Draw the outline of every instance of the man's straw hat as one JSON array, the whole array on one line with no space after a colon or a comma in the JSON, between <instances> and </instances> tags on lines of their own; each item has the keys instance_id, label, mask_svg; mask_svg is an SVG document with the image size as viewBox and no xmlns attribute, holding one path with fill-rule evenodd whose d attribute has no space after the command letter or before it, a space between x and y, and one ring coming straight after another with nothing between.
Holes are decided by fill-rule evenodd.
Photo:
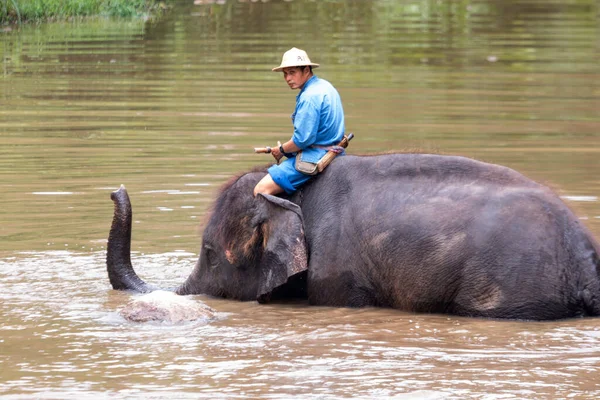
<instances>
[{"instance_id":1,"label":"man's straw hat","mask_svg":"<svg viewBox=\"0 0 600 400\"><path fill-rule=\"evenodd\" d=\"M289 67L304 66L311 66L315 68L319 67L319 64L313 63L310 60L306 52L305 51L294 47L283 54L281 65L277 67L272 69L272 71L277 72Z\"/></svg>"}]
</instances>

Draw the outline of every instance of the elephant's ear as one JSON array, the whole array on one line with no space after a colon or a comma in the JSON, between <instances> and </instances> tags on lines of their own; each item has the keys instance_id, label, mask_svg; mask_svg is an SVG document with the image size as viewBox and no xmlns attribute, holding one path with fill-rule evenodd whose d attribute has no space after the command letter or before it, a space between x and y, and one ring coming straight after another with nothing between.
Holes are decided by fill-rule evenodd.
<instances>
[{"instance_id":1,"label":"elephant's ear","mask_svg":"<svg viewBox=\"0 0 600 400\"><path fill-rule=\"evenodd\" d=\"M263 256L260 263L260 273L257 297L258 302L267 302L273 289L286 283L289 277L308 269L307 249L304 232L302 211L299 206L287 200L274 196L263 194L259 194L256 198L259 203L259 210L263 233Z\"/></svg>"}]
</instances>

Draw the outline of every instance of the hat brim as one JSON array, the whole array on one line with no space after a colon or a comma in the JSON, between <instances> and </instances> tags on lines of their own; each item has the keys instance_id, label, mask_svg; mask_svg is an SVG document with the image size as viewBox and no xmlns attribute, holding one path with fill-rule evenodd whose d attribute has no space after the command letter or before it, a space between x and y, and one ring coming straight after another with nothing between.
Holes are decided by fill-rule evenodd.
<instances>
[{"instance_id":1,"label":"hat brim","mask_svg":"<svg viewBox=\"0 0 600 400\"><path fill-rule=\"evenodd\" d=\"M285 65L283 64L277 67L273 68L272 69L273 72L279 72L283 70L285 68L299 67L310 66L314 68L318 68L320 65L316 63L305 63L307 64L303 64Z\"/></svg>"}]
</instances>

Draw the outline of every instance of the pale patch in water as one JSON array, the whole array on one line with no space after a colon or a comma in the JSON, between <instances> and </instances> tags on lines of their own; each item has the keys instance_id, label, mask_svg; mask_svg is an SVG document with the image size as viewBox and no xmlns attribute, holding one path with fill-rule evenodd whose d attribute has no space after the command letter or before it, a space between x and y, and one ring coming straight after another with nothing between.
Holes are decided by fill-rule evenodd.
<instances>
[{"instance_id":1,"label":"pale patch in water","mask_svg":"<svg viewBox=\"0 0 600 400\"><path fill-rule=\"evenodd\" d=\"M199 192L197 191L182 191L175 189L170 189L166 190L154 190L144 191L140 193L147 194L154 194L163 193L171 195L182 195L199 194Z\"/></svg>"},{"instance_id":2,"label":"pale patch in water","mask_svg":"<svg viewBox=\"0 0 600 400\"><path fill-rule=\"evenodd\" d=\"M247 132L231 131L212 131L207 133L209 134L207 135L214 136L234 136L232 137L241 136L245 136L249 134Z\"/></svg>"},{"instance_id":3,"label":"pale patch in water","mask_svg":"<svg viewBox=\"0 0 600 400\"><path fill-rule=\"evenodd\" d=\"M187 251L187 250L180 249L176 249L171 252L166 252L161 254L164 256L171 257L176 257L187 256L192 257L196 256L196 254L192 252Z\"/></svg>"},{"instance_id":4,"label":"pale patch in water","mask_svg":"<svg viewBox=\"0 0 600 400\"><path fill-rule=\"evenodd\" d=\"M33 195L71 195L75 194L75 192L32 192Z\"/></svg>"},{"instance_id":5,"label":"pale patch in water","mask_svg":"<svg viewBox=\"0 0 600 400\"><path fill-rule=\"evenodd\" d=\"M148 294L133 298L124 308L119 311L120 315L129 321L138 322L160 322L177 323L191 321L202 320L208 322L217 318L217 311L198 300L193 300L188 297L178 295L172 292L164 291L155 291Z\"/></svg>"},{"instance_id":6,"label":"pale patch in water","mask_svg":"<svg viewBox=\"0 0 600 400\"><path fill-rule=\"evenodd\" d=\"M598 197L596 196L572 196L566 195L568 196L561 196L561 198L572 201L587 202L593 202L598 201Z\"/></svg>"}]
</instances>

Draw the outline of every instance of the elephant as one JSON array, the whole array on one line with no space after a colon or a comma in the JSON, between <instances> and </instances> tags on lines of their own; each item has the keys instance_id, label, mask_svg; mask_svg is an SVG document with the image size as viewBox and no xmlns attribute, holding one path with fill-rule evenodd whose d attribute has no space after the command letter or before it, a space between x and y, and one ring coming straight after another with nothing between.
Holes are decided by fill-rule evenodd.
<instances>
[{"instance_id":1,"label":"elephant","mask_svg":"<svg viewBox=\"0 0 600 400\"><path fill-rule=\"evenodd\" d=\"M291 195L253 195L253 188L266 172L266 167L257 168L234 177L224 184L217 196L204 229L197 262L187 279L174 291L178 294L200 294L243 301L273 302L297 296L312 305L339 307L388 307L415 313L430 313L494 319L549 320L600 315L600 247L575 214L552 190L507 167L452 155L392 153L379 155L346 155L336 158L329 167ZM107 249L107 270L113 289L147 292L157 289L140 279L130 263L131 205L125 187L111 194L115 208Z\"/></svg>"}]
</instances>

